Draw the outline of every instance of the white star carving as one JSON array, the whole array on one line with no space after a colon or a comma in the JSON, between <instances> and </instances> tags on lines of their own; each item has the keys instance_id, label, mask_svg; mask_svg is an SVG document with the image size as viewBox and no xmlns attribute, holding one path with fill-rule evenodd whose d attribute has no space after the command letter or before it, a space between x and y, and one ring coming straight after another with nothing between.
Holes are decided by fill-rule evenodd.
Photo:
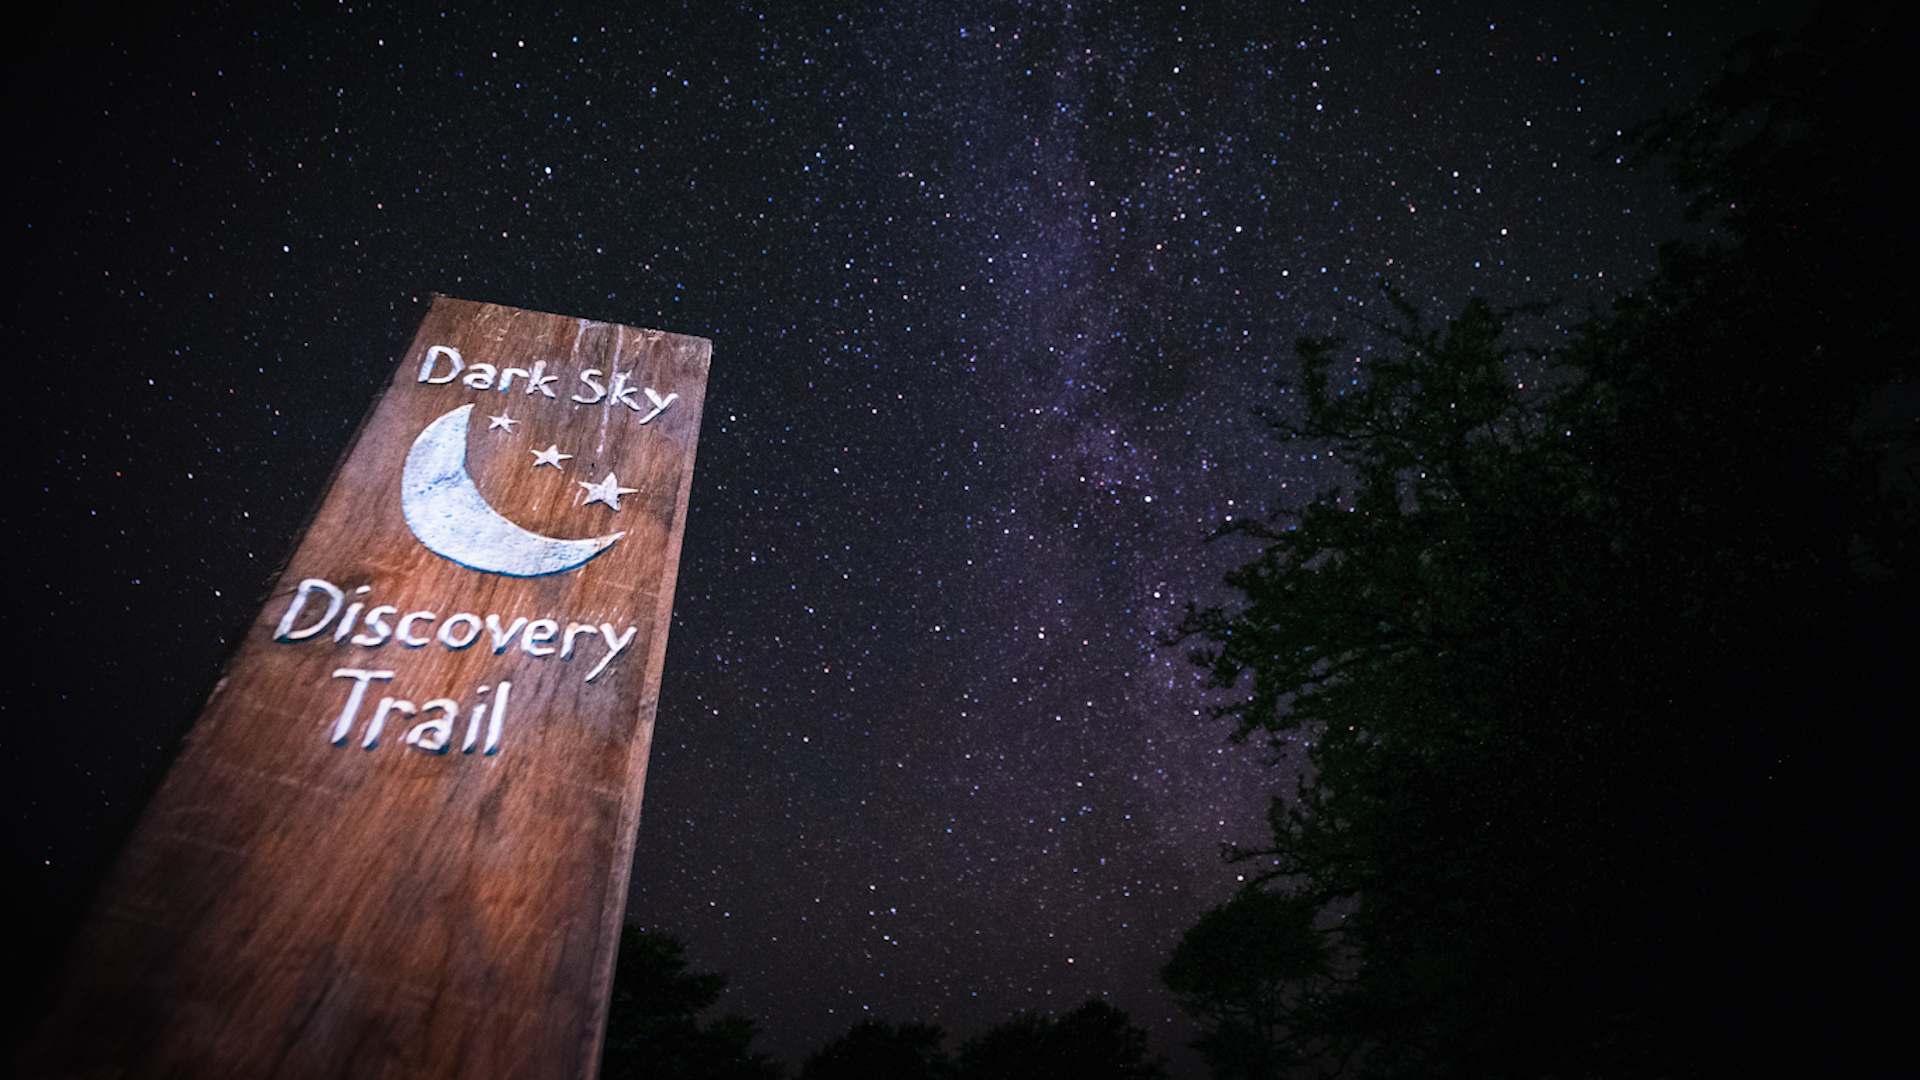
<instances>
[{"instance_id":1,"label":"white star carving","mask_svg":"<svg viewBox=\"0 0 1920 1080\"><path fill-rule=\"evenodd\" d=\"M559 469L561 460L570 458L574 455L560 453L557 448L557 443L544 450L529 451L536 457L533 467L537 468L542 465L549 465Z\"/></svg>"},{"instance_id":2,"label":"white star carving","mask_svg":"<svg viewBox=\"0 0 1920 1080\"><path fill-rule=\"evenodd\" d=\"M610 471L602 482L596 483L577 481L588 493L582 505L601 502L609 506L616 512L620 511L619 499L621 495L637 493L639 489L626 488L620 487L614 473Z\"/></svg>"},{"instance_id":3,"label":"white star carving","mask_svg":"<svg viewBox=\"0 0 1920 1080\"><path fill-rule=\"evenodd\" d=\"M496 429L504 429L511 433L513 424L520 422L507 416L504 412L499 415L490 417L489 431Z\"/></svg>"}]
</instances>

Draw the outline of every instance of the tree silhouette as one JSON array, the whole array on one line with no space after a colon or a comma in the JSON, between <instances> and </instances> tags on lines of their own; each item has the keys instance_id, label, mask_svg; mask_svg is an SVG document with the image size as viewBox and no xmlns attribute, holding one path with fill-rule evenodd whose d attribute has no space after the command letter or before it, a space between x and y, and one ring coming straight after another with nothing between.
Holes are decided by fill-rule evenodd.
<instances>
[{"instance_id":1,"label":"tree silhouette","mask_svg":"<svg viewBox=\"0 0 1920 1080\"><path fill-rule=\"evenodd\" d=\"M776 1080L784 1071L769 1058L749 1051L757 1027L744 1017L727 1016L702 1027L697 1017L717 1003L728 977L722 974L689 972L682 942L667 933L623 927L600 1073L603 1080Z\"/></svg>"},{"instance_id":2,"label":"tree silhouette","mask_svg":"<svg viewBox=\"0 0 1920 1080\"><path fill-rule=\"evenodd\" d=\"M858 1024L808 1057L801 1070L801 1080L943 1080L951 1074L951 1062L941 1046L945 1034L939 1026L917 1023L894 1024L870 1020Z\"/></svg>"},{"instance_id":3,"label":"tree silhouette","mask_svg":"<svg viewBox=\"0 0 1920 1080\"><path fill-rule=\"evenodd\" d=\"M1298 406L1275 419L1283 434L1330 448L1351 479L1292 519L1228 526L1262 551L1228 578L1241 604L1190 611L1183 627L1216 686L1245 688L1223 714L1305 745L1312 768L1292 797L1273 804L1271 850L1243 853L1264 880L1313 910L1340 902L1353 972L1287 1014L1285 1046L1326 1073L1441 1076L1701 1075L1836 1061L1849 1051L1808 1040L1789 1008L1812 984L1838 988L1854 1017L1884 1015L1818 929L1864 910L1892 913L1870 854L1898 815L1882 765L1855 748L1885 737L1914 596L1915 483L1886 466L1913 445L1912 419L1867 437L1888 388L1914 377L1911 277L1888 273L1914 222L1885 135L1866 124L1905 95L1896 65L1910 16L1891 6L1826 13L1788 48L1756 38L1694 110L1641 128L1637 144L1694 194L1702 235L1664 247L1660 275L1552 350L1514 350L1503 313L1478 300L1437 328L1399 300L1387 354L1335 391L1336 340L1303 341ZM1236 950L1202 942L1225 924L1202 922L1180 948L1225 966ZM1276 932L1249 926L1237 934L1246 950ZM1204 964L1179 978L1232 980Z\"/></svg>"},{"instance_id":4,"label":"tree silhouette","mask_svg":"<svg viewBox=\"0 0 1920 1080\"><path fill-rule=\"evenodd\" d=\"M1216 1077L1254 1080L1281 1075L1283 1070L1313 1060L1312 1048L1294 1039L1293 1025L1304 1018L1330 976L1331 946L1314 925L1319 909L1311 899L1251 889L1206 913L1183 937L1163 972L1163 979L1185 1010L1208 1025L1193 1045L1201 1051Z\"/></svg>"},{"instance_id":5,"label":"tree silhouette","mask_svg":"<svg viewBox=\"0 0 1920 1080\"><path fill-rule=\"evenodd\" d=\"M1133 1025L1125 1012L1094 998L1055 1020L1030 1014L1019 1015L971 1039L960 1048L955 1076L960 1080L1161 1080L1167 1075L1164 1060L1148 1051L1147 1032Z\"/></svg>"}]
</instances>

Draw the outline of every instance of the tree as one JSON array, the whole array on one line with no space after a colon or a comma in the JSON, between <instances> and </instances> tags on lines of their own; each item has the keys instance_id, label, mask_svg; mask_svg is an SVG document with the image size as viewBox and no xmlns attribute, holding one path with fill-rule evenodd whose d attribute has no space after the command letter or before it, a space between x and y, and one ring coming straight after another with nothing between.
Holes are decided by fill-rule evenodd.
<instances>
[{"instance_id":1,"label":"tree","mask_svg":"<svg viewBox=\"0 0 1920 1080\"><path fill-rule=\"evenodd\" d=\"M1275 802L1271 878L1291 880L1299 911L1263 930L1250 915L1195 927L1181 946L1196 957L1233 958L1232 941L1200 942L1239 931L1246 951L1279 933L1311 933L1311 913L1339 900L1354 906L1343 930L1363 960L1354 979L1314 1009L1287 1011L1290 1051L1311 1046L1333 1062L1364 1049L1371 1068L1433 1068L1443 1056L1470 1074L1493 1075L1498 1061L1554 1059L1553 1042L1593 1043L1584 1027L1605 1022L1600 1001L1631 977L1597 970L1612 949L1604 939L1565 939L1563 926L1627 928L1659 915L1593 883L1620 874L1610 837L1637 830L1650 763L1625 759L1617 769L1588 767L1616 750L1636 759L1642 741L1609 741L1621 728L1602 688L1623 667L1605 655L1620 627L1611 580L1604 503L1592 473L1550 430L1552 404L1517 388L1498 312L1476 301L1445 329L1429 329L1403 304L1398 353L1372 366L1366 385L1341 396L1327 391L1335 342L1302 342L1304 414L1296 435L1329 443L1352 472L1352 489L1321 498L1294 523L1243 523L1232 530L1262 542L1262 555L1227 578L1246 598L1241 608L1191 611L1184 629L1210 643L1198 655L1222 687L1250 675L1249 696L1229 707L1243 736L1259 729L1299 733L1314 769L1291 802ZM1275 1040L1241 1021L1215 1028L1241 1059ZM1559 978L1570 967L1591 971L1578 985ZM1266 1015L1279 1023L1278 995Z\"/></svg>"},{"instance_id":2,"label":"tree","mask_svg":"<svg viewBox=\"0 0 1920 1080\"><path fill-rule=\"evenodd\" d=\"M917 1023L894 1024L870 1020L857 1023L848 1033L826 1044L803 1063L800 1080L942 1080L950 1074L951 1064L941 1045L945 1034L939 1026Z\"/></svg>"},{"instance_id":3,"label":"tree","mask_svg":"<svg viewBox=\"0 0 1920 1080\"><path fill-rule=\"evenodd\" d=\"M1291 519L1229 526L1262 550L1229 578L1239 605L1190 611L1183 628L1215 685L1245 692L1226 708L1242 738L1259 731L1303 742L1312 767L1295 794L1274 804L1261 879L1314 908L1346 904L1340 935L1354 970L1288 1019L1291 1047L1309 1047L1327 1072L1346 1062L1363 1075L1686 1075L1834 1059L1835 1048L1791 1040L1807 1026L1788 1019L1807 985L1847 986L1851 971L1817 931L1852 910L1889 910L1868 857L1898 813L1864 744L1889 738L1900 621L1914 610L1914 478L1888 477L1889 446L1913 447L1912 423L1875 441L1862 436L1884 389L1914 378L1913 285L1890 269L1914 222L1886 140L1863 122L1898 98L1901 11L1828 12L1789 48L1756 38L1695 109L1640 129L1637 143L1694 194L1703 234L1665 247L1660 275L1547 354L1550 377L1521 376L1501 312L1475 301L1442 328L1399 301L1389 352L1344 393L1331 389L1336 341L1304 341L1298 411L1277 419L1283 434L1327 445L1349 469L1350 483Z\"/></svg>"},{"instance_id":4,"label":"tree","mask_svg":"<svg viewBox=\"0 0 1920 1080\"><path fill-rule=\"evenodd\" d=\"M1202 1053L1216 1078L1240 1080L1264 1080L1315 1058L1312 1045L1302 1045L1292 1030L1297 1019L1304 1019L1330 978L1331 945L1314 925L1319 912L1312 899L1255 889L1244 891L1226 904L1211 909L1183 936L1161 976L1184 1009L1208 1026L1192 1045Z\"/></svg>"},{"instance_id":5,"label":"tree","mask_svg":"<svg viewBox=\"0 0 1920 1080\"><path fill-rule=\"evenodd\" d=\"M1125 1012L1093 998L1056 1020L1030 1014L1019 1015L967 1041L958 1053L957 1080L1164 1080L1166 1073L1165 1061L1148 1050L1147 1032L1133 1025Z\"/></svg>"},{"instance_id":6,"label":"tree","mask_svg":"<svg viewBox=\"0 0 1920 1080\"><path fill-rule=\"evenodd\" d=\"M668 934L624 926L615 974L600 1076L606 1080L777 1080L784 1071L768 1057L748 1050L757 1032L754 1024L742 1016L725 1016L703 1027L697 1017L717 1002L728 978L723 974L689 972L682 942Z\"/></svg>"}]
</instances>

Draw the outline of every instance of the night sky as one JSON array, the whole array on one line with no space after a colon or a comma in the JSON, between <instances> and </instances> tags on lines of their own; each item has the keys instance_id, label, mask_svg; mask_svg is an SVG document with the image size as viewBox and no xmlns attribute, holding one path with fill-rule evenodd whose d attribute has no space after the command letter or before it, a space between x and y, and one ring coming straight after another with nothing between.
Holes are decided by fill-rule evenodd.
<instances>
[{"instance_id":1,"label":"night sky","mask_svg":"<svg viewBox=\"0 0 1920 1080\"><path fill-rule=\"evenodd\" d=\"M1267 800L1293 777L1273 748L1230 744L1181 648L1160 644L1188 602L1226 600L1218 579L1249 550L1204 541L1219 522L1292 508L1338 474L1327 460L1270 436L1256 409L1283 401L1296 337L1340 331L1364 358L1387 280L1438 318L1474 297L1560 304L1527 328L1539 341L1653 271L1656 244L1683 226L1665 178L1618 164L1618 130L1689 102L1744 33L1798 23L1803 7L1641 3L1396 5L900 5L800 15L793 6L648 5L645 17L306 5L168 21L142 8L14 36L16 210L7 224L16 276L4 328L12 419L13 667L4 695L11 873L56 941L171 756L434 292L711 337L714 357L628 912L631 921L682 936L696 965L733 977L721 1007L758 1020L763 1048L791 1063L864 1016L939 1022L958 1041L1020 1010L1063 1011L1097 995L1128 1011L1187 1075L1200 1067L1158 972L1182 930L1236 887L1220 843L1263 839Z\"/></svg>"}]
</instances>

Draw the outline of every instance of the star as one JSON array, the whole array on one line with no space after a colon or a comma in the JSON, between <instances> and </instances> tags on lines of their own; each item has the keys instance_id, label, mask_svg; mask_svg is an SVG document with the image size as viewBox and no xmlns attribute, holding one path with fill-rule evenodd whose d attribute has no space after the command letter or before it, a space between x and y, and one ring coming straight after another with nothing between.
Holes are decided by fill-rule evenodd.
<instances>
[{"instance_id":1,"label":"star","mask_svg":"<svg viewBox=\"0 0 1920 1080\"><path fill-rule=\"evenodd\" d=\"M560 460L570 458L575 455L558 453L557 443L542 451L530 451L537 458L533 466L549 465L560 469Z\"/></svg>"},{"instance_id":2,"label":"star","mask_svg":"<svg viewBox=\"0 0 1920 1080\"><path fill-rule=\"evenodd\" d=\"M511 433L513 424L519 422L509 417L504 412L499 415L490 417L489 431L503 428Z\"/></svg>"},{"instance_id":3,"label":"star","mask_svg":"<svg viewBox=\"0 0 1920 1080\"><path fill-rule=\"evenodd\" d=\"M624 488L619 486L614 473L610 471L603 481L596 484L583 481L577 481L588 493L583 505L591 504L597 501L607 504L616 512L620 510L619 497L624 494L636 493L639 489Z\"/></svg>"}]
</instances>

